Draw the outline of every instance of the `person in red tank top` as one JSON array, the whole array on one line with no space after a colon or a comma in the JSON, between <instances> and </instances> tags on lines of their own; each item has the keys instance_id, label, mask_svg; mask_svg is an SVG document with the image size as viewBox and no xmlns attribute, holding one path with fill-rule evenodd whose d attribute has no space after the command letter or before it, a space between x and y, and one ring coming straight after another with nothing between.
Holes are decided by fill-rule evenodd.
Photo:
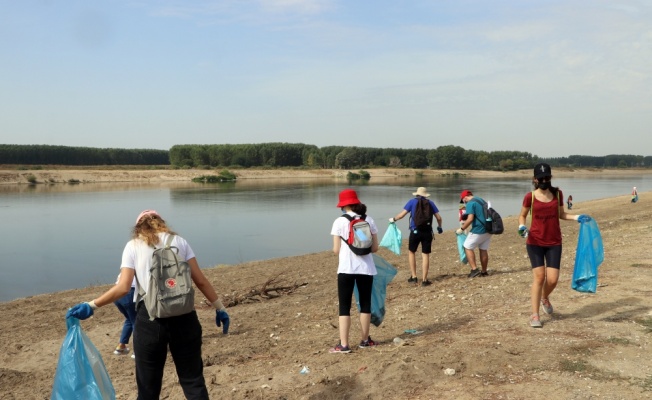
<instances>
[{"instance_id":1,"label":"person in red tank top","mask_svg":"<svg viewBox=\"0 0 652 400\"><path fill-rule=\"evenodd\" d=\"M567 214L564 209L563 192L558 188L552 186L552 177L551 168L548 164L540 163L535 166L533 180L534 190L524 196L522 207L519 217L519 235L527 238L526 247L531 264L533 275L533 282L531 288L531 301L532 313L530 317L530 325L535 328L543 327L539 315L540 304L546 314L553 314L553 309L549 297L555 288L559 278L562 248L562 236L559 220L578 220L579 215ZM531 224L529 230L525 225L529 213L531 217Z\"/></svg>"}]
</instances>

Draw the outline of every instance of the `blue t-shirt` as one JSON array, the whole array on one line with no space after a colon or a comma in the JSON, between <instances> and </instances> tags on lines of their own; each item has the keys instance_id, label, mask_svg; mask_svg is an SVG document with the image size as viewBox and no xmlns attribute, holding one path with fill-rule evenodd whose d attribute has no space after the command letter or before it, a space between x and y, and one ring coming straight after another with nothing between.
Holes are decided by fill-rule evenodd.
<instances>
[{"instance_id":1,"label":"blue t-shirt","mask_svg":"<svg viewBox=\"0 0 652 400\"><path fill-rule=\"evenodd\" d=\"M484 215L484 211L482 205L483 199L479 197L475 196L471 200L466 203L466 214L474 214L474 219L472 222L470 233L481 234L487 233L484 224L485 219Z\"/></svg>"},{"instance_id":2,"label":"blue t-shirt","mask_svg":"<svg viewBox=\"0 0 652 400\"><path fill-rule=\"evenodd\" d=\"M414 215L418 202L418 198L420 197L416 197L409 200L404 207L404 210L410 212L410 223L409 221L410 230L415 230L416 228L412 216ZM428 199L428 201L433 211L433 215L439 213L438 209L433 201Z\"/></svg>"}]
</instances>

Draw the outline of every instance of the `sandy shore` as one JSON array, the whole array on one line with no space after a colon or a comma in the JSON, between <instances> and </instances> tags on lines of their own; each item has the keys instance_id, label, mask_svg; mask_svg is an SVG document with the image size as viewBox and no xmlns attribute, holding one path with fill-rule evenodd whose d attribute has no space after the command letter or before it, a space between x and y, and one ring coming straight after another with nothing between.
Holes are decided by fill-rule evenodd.
<instances>
[{"instance_id":1,"label":"sandy shore","mask_svg":"<svg viewBox=\"0 0 652 400\"><path fill-rule=\"evenodd\" d=\"M37 183L66 183L72 180L80 182L146 182L153 183L160 182L189 181L198 176L216 174L220 171L197 169L122 169L107 168L103 169L98 167L79 169L72 167L49 169L27 170L18 170L5 167L0 169L0 184L28 184L31 176L35 178ZM473 178L484 177L531 177L531 170L526 170L505 172L493 171L463 170L426 170L378 168L365 170L370 173L372 179L414 176L418 173L426 177L436 177L457 174ZM330 178L338 179L345 178L349 170L333 169L239 169L231 171L240 179L293 179ZM652 170L648 169L563 169L554 169L554 176L559 177L603 175L608 176L631 176L652 174Z\"/></svg>"},{"instance_id":2,"label":"sandy shore","mask_svg":"<svg viewBox=\"0 0 652 400\"><path fill-rule=\"evenodd\" d=\"M652 193L644 192L637 204L631 204L627 196L575 203L573 212L591 215L599 223L605 250L605 262L600 266L598 291L594 294L580 293L570 288L579 225L572 221L561 221L564 245L560 283L551 297L555 314L542 314L543 329L531 329L528 324L531 274L523 240L516 233L518 223L514 217L505 218L506 232L491 239L489 277L468 279L468 267L459 263L453 230L437 235L431 256L430 279L435 283L427 288L408 284L406 240L400 257L382 248L379 254L398 268L398 274L388 287L384 323L371 329L371 337L380 344L372 349L357 349L347 355L327 353L338 340L336 255L326 252L205 269L206 274L226 302L232 321L230 334L224 337L214 325L214 312L200 305L196 309L203 327L204 373L212 399L259 399L639 399L652 398L652 292L650 285L652 266L646 250L652 246ZM93 286L0 303L0 340L5 348L0 354L0 400L49 398L62 340L66 334L64 316L67 308L79 302L92 300L109 286ZM132 358L112 355L123 321L115 306L105 306L81 325L101 353L119 399L137 399ZM167 359L162 398L183 399L171 358ZM360 341L356 310L352 311L351 343ZM406 233L404 220L398 226ZM310 373L299 373L306 366Z\"/></svg>"}]
</instances>

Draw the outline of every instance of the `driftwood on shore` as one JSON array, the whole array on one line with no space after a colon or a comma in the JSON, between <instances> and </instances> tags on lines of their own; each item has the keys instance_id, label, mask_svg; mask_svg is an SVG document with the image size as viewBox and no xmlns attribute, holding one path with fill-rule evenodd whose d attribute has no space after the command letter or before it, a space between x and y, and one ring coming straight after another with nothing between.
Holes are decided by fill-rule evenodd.
<instances>
[{"instance_id":1,"label":"driftwood on shore","mask_svg":"<svg viewBox=\"0 0 652 400\"><path fill-rule=\"evenodd\" d=\"M254 285L243 293L233 292L228 294L224 294L222 301L226 307L233 307L239 304L259 302L276 298L285 295L291 294L299 288L307 285L307 282L299 283L288 283L282 277L283 273L279 273L270 277L266 281L259 285Z\"/></svg>"}]
</instances>

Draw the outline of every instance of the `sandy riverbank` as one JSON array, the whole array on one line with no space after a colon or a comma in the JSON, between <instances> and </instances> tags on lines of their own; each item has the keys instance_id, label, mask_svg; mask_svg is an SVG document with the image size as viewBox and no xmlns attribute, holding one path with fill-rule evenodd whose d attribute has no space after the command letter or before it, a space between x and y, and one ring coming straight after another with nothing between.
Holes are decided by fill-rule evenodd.
<instances>
[{"instance_id":1,"label":"sandy riverbank","mask_svg":"<svg viewBox=\"0 0 652 400\"><path fill-rule=\"evenodd\" d=\"M652 399L652 362L650 358L652 332L652 265L646 252L652 245L652 194L646 191L635 205L626 196L576 203L573 211L590 215L598 221L604 242L606 259L600 269L598 293L581 294L569 289L579 224L563 220L564 250L560 283L552 297L554 315L543 315L544 328L535 331L528 324L531 274L523 240L515 233L517 224L513 217L505 219L506 233L493 238L490 253L489 278L467 279L468 267L459 264L453 231L438 235L432 249L430 278L435 284L425 288L408 284L406 242L401 257L382 249L379 253L398 268L398 274L387 290L387 314L381 327L372 327L371 336L381 344L373 349L356 349L349 355L332 355L326 350L337 342L336 255L324 252L204 270L228 304L238 298L248 299L228 308L233 321L230 335L222 336L214 325L213 311L199 307L198 313L203 326L205 375L212 398L253 399ZM0 400L49 398L60 346L65 334L64 314L68 306L97 297L107 285L41 295L0 304L0 341L5 346L0 356ZM121 331L122 319L116 308L109 305L98 310L93 318L82 322L82 327L102 353L119 399L136 399L133 359L111 354ZM182 398L173 365L168 358L162 398ZM297 285L293 293L282 293L268 288ZM351 338L354 343L359 340L357 323L354 318ZM252 295L267 283L267 296ZM298 373L304 365L311 370L307 375ZM393 343L396 337L405 340L401 347ZM456 374L449 376L443 371L454 368Z\"/></svg>"},{"instance_id":2,"label":"sandy riverbank","mask_svg":"<svg viewBox=\"0 0 652 400\"><path fill-rule=\"evenodd\" d=\"M60 168L31 170L18 170L14 168L0 168L0 184L28 184L31 176L35 178L37 183L66 183L72 180L80 182L144 182L153 183L160 182L189 181L196 177L204 175L216 174L220 171L197 169L141 169L85 168L64 167ZM414 176L418 173L428 177L446 176L456 174L474 178L483 177L531 177L531 170L526 170L505 172L493 171L463 170L424 170L380 168L366 169L373 179ZM333 169L239 169L231 171L240 179L293 179L328 178L340 179L345 178L349 170ZM651 169L554 169L554 177L587 176L597 175L612 176L626 176L652 174ZM359 170L350 170L355 173Z\"/></svg>"}]
</instances>

